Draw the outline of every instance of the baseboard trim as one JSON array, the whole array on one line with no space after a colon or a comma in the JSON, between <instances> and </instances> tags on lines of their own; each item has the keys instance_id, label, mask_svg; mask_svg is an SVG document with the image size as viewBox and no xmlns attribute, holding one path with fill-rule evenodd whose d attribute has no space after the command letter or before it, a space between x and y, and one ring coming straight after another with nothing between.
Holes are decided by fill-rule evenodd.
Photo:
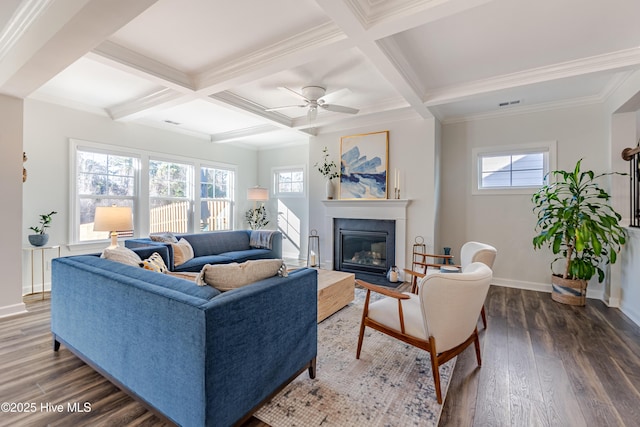
<instances>
[{"instance_id":1,"label":"baseboard trim","mask_svg":"<svg viewBox=\"0 0 640 427\"><path fill-rule=\"evenodd\" d=\"M630 307L627 305L621 305L619 308L627 317L637 325L640 326L640 312L635 309L633 308L635 307Z\"/></svg>"},{"instance_id":2,"label":"baseboard trim","mask_svg":"<svg viewBox=\"0 0 640 427\"><path fill-rule=\"evenodd\" d=\"M552 287L550 283L545 283L521 281L509 279L494 277L492 281L492 285L512 288L542 292L551 293ZM603 290L591 290L587 287L587 298L604 300Z\"/></svg>"},{"instance_id":3,"label":"baseboard trim","mask_svg":"<svg viewBox=\"0 0 640 427\"><path fill-rule=\"evenodd\" d=\"M0 307L0 318L2 318L16 315L20 314L27 313L26 306L24 303L13 304L15 305L4 306Z\"/></svg>"}]
</instances>

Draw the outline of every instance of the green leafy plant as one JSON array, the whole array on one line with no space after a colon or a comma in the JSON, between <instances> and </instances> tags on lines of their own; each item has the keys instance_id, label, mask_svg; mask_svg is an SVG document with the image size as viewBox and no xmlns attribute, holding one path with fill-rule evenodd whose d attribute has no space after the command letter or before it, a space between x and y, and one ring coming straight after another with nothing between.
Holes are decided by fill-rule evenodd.
<instances>
[{"instance_id":1,"label":"green leafy plant","mask_svg":"<svg viewBox=\"0 0 640 427\"><path fill-rule=\"evenodd\" d=\"M338 172L336 163L332 160L329 159L330 155L328 152L328 148L325 146L323 150L323 158L322 162L316 162L314 165L321 174L327 178L330 179L336 178L340 176L340 173Z\"/></svg>"},{"instance_id":2,"label":"green leafy plant","mask_svg":"<svg viewBox=\"0 0 640 427\"><path fill-rule=\"evenodd\" d=\"M270 222L266 219L267 215L264 205L262 205L259 207L250 209L245 213L245 217L249 225L250 229L255 230L259 229L267 225Z\"/></svg>"},{"instance_id":3,"label":"green leafy plant","mask_svg":"<svg viewBox=\"0 0 640 427\"><path fill-rule=\"evenodd\" d=\"M48 214L41 214L40 217L40 226L29 227L29 229L34 231L37 234L45 234L46 227L47 228L49 228L52 221L52 216L57 213L56 211L52 211Z\"/></svg>"},{"instance_id":4,"label":"green leafy plant","mask_svg":"<svg viewBox=\"0 0 640 427\"><path fill-rule=\"evenodd\" d=\"M552 273L554 265L560 261L564 262L562 277L566 279L590 280L597 272L599 283L606 277L601 266L616 263L617 254L626 241L626 231L618 224L622 217L609 205L610 195L597 184L596 180L602 177L615 174L626 175L615 172L596 175L593 171L581 171L581 158L577 163L573 171L552 171L549 175L557 180L544 186L531 197L535 206L533 210L538 219L535 230L539 233L533 239L534 248L549 247L557 257L551 263Z\"/></svg>"}]
</instances>

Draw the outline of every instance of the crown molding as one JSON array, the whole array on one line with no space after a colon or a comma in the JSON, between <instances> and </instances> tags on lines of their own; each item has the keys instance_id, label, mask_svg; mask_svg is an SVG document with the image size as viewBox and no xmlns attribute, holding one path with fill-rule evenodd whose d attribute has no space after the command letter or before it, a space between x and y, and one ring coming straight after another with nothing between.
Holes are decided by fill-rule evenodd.
<instances>
[{"instance_id":1,"label":"crown molding","mask_svg":"<svg viewBox=\"0 0 640 427\"><path fill-rule=\"evenodd\" d=\"M523 71L457 85L435 89L426 94L424 100L425 106L433 106L465 99L480 94L570 77L605 71L620 69L640 64L640 47L610 53Z\"/></svg>"},{"instance_id":2,"label":"crown molding","mask_svg":"<svg viewBox=\"0 0 640 427\"><path fill-rule=\"evenodd\" d=\"M214 143L225 143L244 138L252 136L276 131L281 129L273 125L267 124L263 125L259 125L247 128L218 133L210 135L210 141Z\"/></svg>"},{"instance_id":3,"label":"crown molding","mask_svg":"<svg viewBox=\"0 0 640 427\"><path fill-rule=\"evenodd\" d=\"M603 96L600 94L596 95L554 102L541 103L532 105L513 107L507 108L503 110L499 110L488 112L448 118L441 120L441 123L444 125L490 119L499 118L546 111L599 104L603 102Z\"/></svg>"},{"instance_id":4,"label":"crown molding","mask_svg":"<svg viewBox=\"0 0 640 427\"><path fill-rule=\"evenodd\" d=\"M15 45L17 42L39 17L43 15L48 6L52 3L52 0L23 0L20 4L15 12L0 34L0 61L2 61Z\"/></svg>"},{"instance_id":5,"label":"crown molding","mask_svg":"<svg viewBox=\"0 0 640 427\"><path fill-rule=\"evenodd\" d=\"M186 92L186 90L190 92L194 90L194 85L190 76L183 72L124 47L113 42L107 40L92 50L88 56L103 63L105 59L109 61L111 66L115 64L119 69L126 68L124 71L132 71L136 74L148 79L150 77L158 83L164 86L168 86L176 90Z\"/></svg>"},{"instance_id":6,"label":"crown molding","mask_svg":"<svg viewBox=\"0 0 640 427\"><path fill-rule=\"evenodd\" d=\"M333 22L328 22L289 37L283 40L235 59L228 59L207 71L200 73L195 78L197 91L215 92L227 89L232 84L236 85L257 77L251 73L257 73L261 76L271 74L285 68L290 68L318 58L318 49L331 47L327 54L335 50L335 43L344 42L344 48L354 45ZM225 82L228 87L215 88L215 86Z\"/></svg>"}]
</instances>

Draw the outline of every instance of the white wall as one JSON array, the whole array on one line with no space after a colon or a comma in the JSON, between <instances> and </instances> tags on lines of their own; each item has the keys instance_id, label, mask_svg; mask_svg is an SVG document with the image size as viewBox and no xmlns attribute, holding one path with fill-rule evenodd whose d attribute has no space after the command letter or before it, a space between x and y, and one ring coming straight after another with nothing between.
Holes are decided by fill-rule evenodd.
<instances>
[{"instance_id":1,"label":"white wall","mask_svg":"<svg viewBox=\"0 0 640 427\"><path fill-rule=\"evenodd\" d=\"M277 200L273 195L273 169L285 167L304 167L307 178L315 172L308 166L309 150L308 138L302 137L300 144L274 149L260 150L258 154L259 160L259 184L264 187L268 187L270 191L270 199L266 204L268 215L270 222L266 228L278 228L283 232L283 257L299 259L306 259L307 249L308 223L308 215L309 205L307 197L284 197ZM308 196L308 178L306 192Z\"/></svg>"},{"instance_id":2,"label":"white wall","mask_svg":"<svg viewBox=\"0 0 640 427\"><path fill-rule=\"evenodd\" d=\"M26 310L22 301L21 283L22 237L21 231L22 225L22 200L23 196L22 169L23 107L23 100L0 95L0 142L1 146L0 167L0 196L4 203L3 207L0 211L0 221L3 225L2 239L0 239L0 271L2 271L2 280L0 280L0 317L16 314Z\"/></svg>"},{"instance_id":3,"label":"white wall","mask_svg":"<svg viewBox=\"0 0 640 427\"><path fill-rule=\"evenodd\" d=\"M602 105L585 106L443 125L442 148L442 212L440 224L442 243L452 247L452 252L457 255L464 241L475 240L496 246L498 253L494 267L494 282L503 285L545 290L550 289L550 272L549 265L553 257L550 250L534 251L532 243L535 222L530 195L471 195L472 150L477 147L491 147L553 140L557 140L557 168L562 169L572 169L579 158L583 158L583 169L591 169L597 172L608 172L608 146ZM590 296L602 297L603 285L595 281L590 282L588 290Z\"/></svg>"},{"instance_id":4,"label":"white wall","mask_svg":"<svg viewBox=\"0 0 640 427\"><path fill-rule=\"evenodd\" d=\"M70 166L69 159L70 138L144 150L226 163L237 166L235 228L246 228L244 213L250 206L246 199L246 189L256 183L258 171L257 151L226 144L216 144L204 139L131 123L113 121L109 118L47 103L26 99L25 104L24 135L24 148L29 158L26 164L30 177L23 187L24 225L20 231L22 244L27 244L28 227L37 224L39 214L53 210L60 212L53 217L52 226L49 230L51 244L68 243L70 222L69 211ZM30 260L25 253L23 260L23 286L31 288ZM74 250L74 254L84 252L95 252L95 246L84 249ZM36 267L36 283L40 283L41 271ZM69 249L63 245L62 255L69 255ZM48 271L45 278L48 282Z\"/></svg>"},{"instance_id":5,"label":"white wall","mask_svg":"<svg viewBox=\"0 0 640 427\"><path fill-rule=\"evenodd\" d=\"M311 168L309 190L309 229L317 229L320 237L322 267L331 266L333 253L332 242L332 229L326 229L325 208L321 201L325 199L325 178L311 166L322 159L322 150L326 146L333 160L339 163L340 151L340 137L350 135L389 130L389 149L388 170L392 173L397 167L401 172L401 198L411 200L407 213L407 232L406 241L409 243L405 249L405 258L410 265L398 267L410 268L412 245L416 236L423 236L429 247L433 248L435 231L435 220L437 208L435 185L436 170L435 163L437 122L433 119L408 119L348 130L336 133L326 134L311 138L309 146L309 164ZM388 198L393 198L393 181L390 177L388 193Z\"/></svg>"}]
</instances>

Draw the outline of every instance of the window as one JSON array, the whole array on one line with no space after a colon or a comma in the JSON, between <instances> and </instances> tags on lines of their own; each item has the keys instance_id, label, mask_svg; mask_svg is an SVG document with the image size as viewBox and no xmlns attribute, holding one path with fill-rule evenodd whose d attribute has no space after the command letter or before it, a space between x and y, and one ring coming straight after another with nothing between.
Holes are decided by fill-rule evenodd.
<instances>
[{"instance_id":1,"label":"window","mask_svg":"<svg viewBox=\"0 0 640 427\"><path fill-rule=\"evenodd\" d=\"M550 142L509 147L474 149L474 173L473 194L527 194L545 184L547 174L555 165L555 142Z\"/></svg>"},{"instance_id":2,"label":"window","mask_svg":"<svg viewBox=\"0 0 640 427\"><path fill-rule=\"evenodd\" d=\"M109 232L93 232L93 226L96 206L130 206L135 213L137 209L136 199L138 192L136 174L139 167L139 159L135 157L99 152L84 148L78 148L76 156L77 162L76 181L75 179L77 213L78 217L77 226L73 231L76 237L75 241L81 242L108 238ZM121 236L132 236L131 231L127 234L125 230L118 230Z\"/></svg>"},{"instance_id":3,"label":"window","mask_svg":"<svg viewBox=\"0 0 640 427\"><path fill-rule=\"evenodd\" d=\"M193 211L193 178L193 166L186 164L157 160L149 160L149 229L150 233L169 231L177 233L185 233L193 229L192 225Z\"/></svg>"},{"instance_id":4,"label":"window","mask_svg":"<svg viewBox=\"0 0 640 427\"><path fill-rule=\"evenodd\" d=\"M292 167L290 168L274 169L273 173L274 181L274 192L276 197L304 196L304 190L305 186L304 179L304 168L300 167Z\"/></svg>"},{"instance_id":5,"label":"window","mask_svg":"<svg viewBox=\"0 0 640 427\"><path fill-rule=\"evenodd\" d=\"M202 166L200 170L200 195L201 199L200 206L200 229L203 231L226 230L231 229L231 219L233 216L232 205L232 195L234 191L234 175L233 171L212 167L206 167Z\"/></svg>"},{"instance_id":6,"label":"window","mask_svg":"<svg viewBox=\"0 0 640 427\"><path fill-rule=\"evenodd\" d=\"M108 232L93 232L93 226L96 206L131 206L134 218L134 230L119 234L124 237L145 236L154 232L170 231L178 233L188 233L200 231L233 229L234 221L236 172L233 165L212 163L207 165L197 159L168 155L157 159L152 152L85 141L70 140L71 164L75 164L74 173L70 180L71 207L69 241L71 245L109 239Z\"/></svg>"}]
</instances>

